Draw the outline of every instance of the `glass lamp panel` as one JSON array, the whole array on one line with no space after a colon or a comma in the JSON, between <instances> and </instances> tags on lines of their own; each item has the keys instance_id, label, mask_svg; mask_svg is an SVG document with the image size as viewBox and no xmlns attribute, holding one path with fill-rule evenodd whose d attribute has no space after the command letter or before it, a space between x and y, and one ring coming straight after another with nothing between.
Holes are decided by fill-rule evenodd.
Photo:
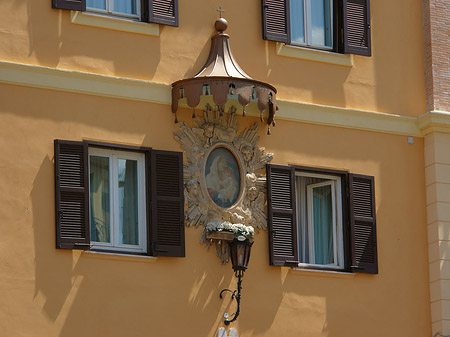
<instances>
[{"instance_id":1,"label":"glass lamp panel","mask_svg":"<svg viewBox=\"0 0 450 337\"><path fill-rule=\"evenodd\" d=\"M119 220L120 244L139 245L138 213L138 177L137 162L136 160L122 159L118 159L118 190L119 212Z\"/></svg>"},{"instance_id":2,"label":"glass lamp panel","mask_svg":"<svg viewBox=\"0 0 450 337\"><path fill-rule=\"evenodd\" d=\"M87 0L86 3L86 7L89 8L94 8L99 9L106 10L106 0Z\"/></svg>"},{"instance_id":3,"label":"glass lamp panel","mask_svg":"<svg viewBox=\"0 0 450 337\"><path fill-rule=\"evenodd\" d=\"M291 38L291 43L298 44L305 44L305 30L304 7L304 0L290 0L290 16Z\"/></svg>"},{"instance_id":4,"label":"glass lamp panel","mask_svg":"<svg viewBox=\"0 0 450 337\"><path fill-rule=\"evenodd\" d=\"M122 13L126 14L137 15L137 11L136 0L114 0L114 12Z\"/></svg>"},{"instance_id":5,"label":"glass lamp panel","mask_svg":"<svg viewBox=\"0 0 450 337\"><path fill-rule=\"evenodd\" d=\"M333 223L332 193L331 185L320 186L313 189L313 213L314 235L314 246L315 264L330 264L334 263Z\"/></svg>"},{"instance_id":6,"label":"glass lamp panel","mask_svg":"<svg viewBox=\"0 0 450 337\"><path fill-rule=\"evenodd\" d=\"M90 155L90 165L89 169L90 175L90 227L91 241L107 243L111 243L110 202L111 195L110 192L110 175L109 158L107 157L96 156Z\"/></svg>"},{"instance_id":7,"label":"glass lamp panel","mask_svg":"<svg viewBox=\"0 0 450 337\"><path fill-rule=\"evenodd\" d=\"M331 0L311 0L311 44L315 46L332 47L332 28L331 5Z\"/></svg>"}]
</instances>

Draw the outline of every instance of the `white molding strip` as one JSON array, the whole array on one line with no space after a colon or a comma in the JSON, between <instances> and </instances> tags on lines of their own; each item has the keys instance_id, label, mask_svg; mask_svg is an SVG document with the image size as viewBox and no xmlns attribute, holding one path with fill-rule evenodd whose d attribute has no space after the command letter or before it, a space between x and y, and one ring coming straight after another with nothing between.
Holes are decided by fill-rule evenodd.
<instances>
[{"instance_id":1,"label":"white molding strip","mask_svg":"<svg viewBox=\"0 0 450 337\"><path fill-rule=\"evenodd\" d=\"M147 35L154 36L159 36L159 24L147 23L139 22L115 17L97 14L80 12L78 11L71 11L71 22L75 24L85 25L95 27L114 30Z\"/></svg>"},{"instance_id":2,"label":"white molding strip","mask_svg":"<svg viewBox=\"0 0 450 337\"><path fill-rule=\"evenodd\" d=\"M314 49L309 48L305 48L297 46L287 45L283 43L277 42L276 47L277 55L306 60L331 64L351 67L353 64L353 54L340 54L332 52Z\"/></svg>"},{"instance_id":3,"label":"white molding strip","mask_svg":"<svg viewBox=\"0 0 450 337\"><path fill-rule=\"evenodd\" d=\"M131 79L76 71L64 70L46 67L7 62L0 61L0 82L63 91L118 98L130 100L141 101L163 104L171 104L171 85L142 80Z\"/></svg>"},{"instance_id":4,"label":"white molding strip","mask_svg":"<svg viewBox=\"0 0 450 337\"><path fill-rule=\"evenodd\" d=\"M302 122L355 129L388 133L421 137L422 135L417 125L417 118L405 116L384 113L360 110L306 103L296 102L284 100L276 100L279 104L280 109L277 113L276 117L280 119L294 120Z\"/></svg>"},{"instance_id":5,"label":"white molding strip","mask_svg":"<svg viewBox=\"0 0 450 337\"><path fill-rule=\"evenodd\" d=\"M431 111L426 113L418 118L418 126L424 136L434 132L445 133L450 133L450 112L442 111Z\"/></svg>"},{"instance_id":6,"label":"white molding strip","mask_svg":"<svg viewBox=\"0 0 450 337\"><path fill-rule=\"evenodd\" d=\"M171 85L149 81L110 76L76 71L65 70L33 65L29 65L11 62L0 61L0 83L4 83L77 93L169 105L171 104ZM289 120L307 123L324 125L409 136L422 137L426 134L421 130L427 130L428 117L435 124L435 119L426 116L436 116L435 112L427 114L418 118L375 112L284 100L277 100L279 108L276 118L280 120ZM439 124L441 128L446 128L450 131L450 116L439 114L440 121L444 118L446 122ZM257 112L248 111L250 115L256 115ZM418 123L420 119L420 130Z\"/></svg>"}]
</instances>

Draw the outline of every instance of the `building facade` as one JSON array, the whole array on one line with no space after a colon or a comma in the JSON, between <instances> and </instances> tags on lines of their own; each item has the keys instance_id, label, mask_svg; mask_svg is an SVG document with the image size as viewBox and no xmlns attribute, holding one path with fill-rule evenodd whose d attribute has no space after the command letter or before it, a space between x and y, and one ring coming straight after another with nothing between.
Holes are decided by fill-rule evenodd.
<instances>
[{"instance_id":1,"label":"building facade","mask_svg":"<svg viewBox=\"0 0 450 337\"><path fill-rule=\"evenodd\" d=\"M0 252L0 336L217 336L219 332L239 336L425 336L450 334L447 282L449 141L447 6L443 0L311 1L282 0L100 1L21 0L0 2L0 181L2 186ZM243 104L239 85L225 90L226 105L216 104L221 91L212 92L214 85L202 87L196 102L188 88L172 91L172 83L194 77L207 63L213 36L228 34L234 63L257 83ZM244 275L239 319L226 327L223 314L237 311L229 292L219 299L221 289L236 289L236 279L228 258L228 241L210 238L207 224L252 224L256 229L248 269ZM266 96L256 88L263 83L277 89ZM213 26L219 15L227 18L228 27ZM275 125L266 123L275 110ZM218 81L239 76L225 73Z\"/></svg>"}]
</instances>

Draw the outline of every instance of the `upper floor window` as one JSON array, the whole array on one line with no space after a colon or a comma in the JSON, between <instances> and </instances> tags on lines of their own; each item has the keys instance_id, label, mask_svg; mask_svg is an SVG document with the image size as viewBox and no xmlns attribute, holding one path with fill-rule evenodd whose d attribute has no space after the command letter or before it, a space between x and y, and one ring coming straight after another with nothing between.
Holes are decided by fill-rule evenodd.
<instances>
[{"instance_id":1,"label":"upper floor window","mask_svg":"<svg viewBox=\"0 0 450 337\"><path fill-rule=\"evenodd\" d=\"M173 26L178 26L179 21L178 14L178 0L149 0L145 1L137 0L52 0L52 8L71 10L84 11L87 9L91 12L94 12L122 17L134 19L144 22L156 23Z\"/></svg>"},{"instance_id":2,"label":"upper floor window","mask_svg":"<svg viewBox=\"0 0 450 337\"><path fill-rule=\"evenodd\" d=\"M371 56L370 0L262 0L263 12L263 39L280 42L287 44L331 51L339 53L345 53Z\"/></svg>"},{"instance_id":3,"label":"upper floor window","mask_svg":"<svg viewBox=\"0 0 450 337\"><path fill-rule=\"evenodd\" d=\"M86 6L89 11L103 14L107 14L125 17L137 19L141 18L140 17L140 1L136 0L86 0Z\"/></svg>"},{"instance_id":4,"label":"upper floor window","mask_svg":"<svg viewBox=\"0 0 450 337\"><path fill-rule=\"evenodd\" d=\"M291 0L290 5L290 17L291 39L291 43L296 45L316 47L316 48L331 49L333 48L333 7L332 0Z\"/></svg>"}]
</instances>

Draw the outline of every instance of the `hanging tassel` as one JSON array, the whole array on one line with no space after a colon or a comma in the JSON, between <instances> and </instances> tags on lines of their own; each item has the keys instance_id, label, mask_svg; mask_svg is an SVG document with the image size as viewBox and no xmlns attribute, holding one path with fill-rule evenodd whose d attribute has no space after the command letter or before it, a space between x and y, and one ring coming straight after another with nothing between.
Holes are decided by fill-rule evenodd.
<instances>
[{"instance_id":1,"label":"hanging tassel","mask_svg":"<svg viewBox=\"0 0 450 337\"><path fill-rule=\"evenodd\" d=\"M195 118L196 117L195 112L195 108L193 108L193 111L192 118Z\"/></svg>"},{"instance_id":2,"label":"hanging tassel","mask_svg":"<svg viewBox=\"0 0 450 337\"><path fill-rule=\"evenodd\" d=\"M276 125L276 124L275 120L273 120L272 125L274 128Z\"/></svg>"},{"instance_id":3,"label":"hanging tassel","mask_svg":"<svg viewBox=\"0 0 450 337\"><path fill-rule=\"evenodd\" d=\"M260 113L260 121L263 122L264 120L263 116L263 112L261 110Z\"/></svg>"},{"instance_id":4,"label":"hanging tassel","mask_svg":"<svg viewBox=\"0 0 450 337\"><path fill-rule=\"evenodd\" d=\"M267 135L271 135L270 125L269 127L268 125Z\"/></svg>"},{"instance_id":5,"label":"hanging tassel","mask_svg":"<svg viewBox=\"0 0 450 337\"><path fill-rule=\"evenodd\" d=\"M246 116L245 107L244 105L243 110L242 116L245 117Z\"/></svg>"},{"instance_id":6,"label":"hanging tassel","mask_svg":"<svg viewBox=\"0 0 450 337\"><path fill-rule=\"evenodd\" d=\"M178 123L177 113L175 111L175 123Z\"/></svg>"}]
</instances>

